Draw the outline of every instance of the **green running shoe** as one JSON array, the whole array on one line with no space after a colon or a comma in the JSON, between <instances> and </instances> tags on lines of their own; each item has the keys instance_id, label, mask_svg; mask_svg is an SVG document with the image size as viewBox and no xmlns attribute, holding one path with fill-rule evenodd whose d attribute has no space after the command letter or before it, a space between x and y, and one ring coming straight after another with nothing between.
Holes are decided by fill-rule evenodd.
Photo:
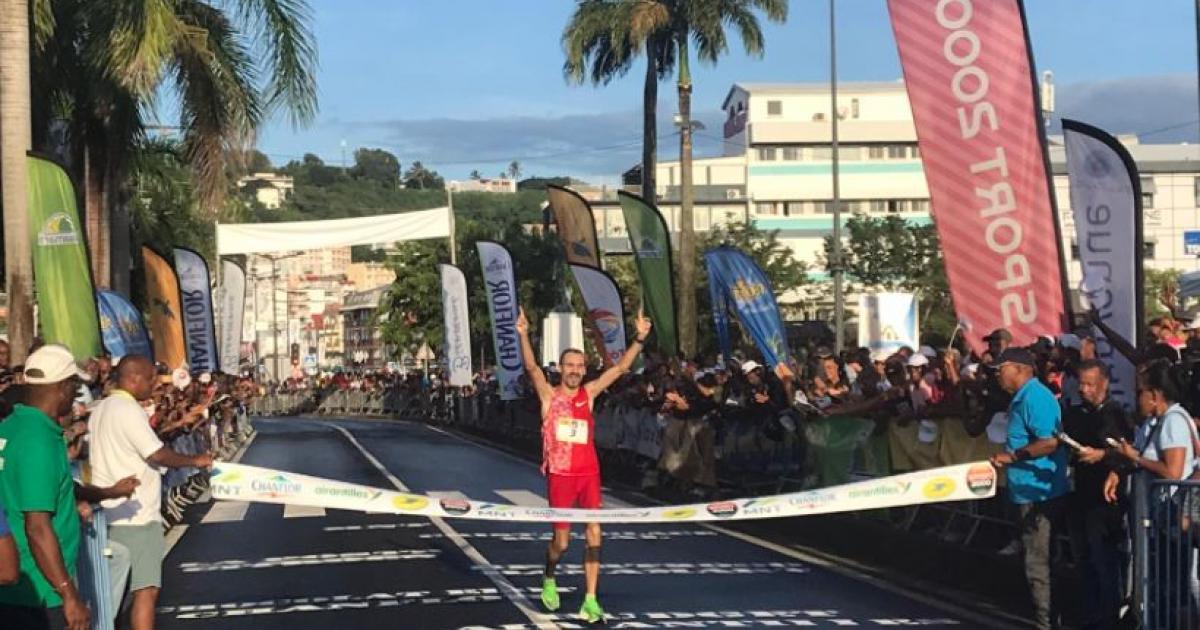
<instances>
[{"instance_id":1,"label":"green running shoe","mask_svg":"<svg viewBox=\"0 0 1200 630\"><path fill-rule=\"evenodd\" d=\"M560 600L555 579L551 578L544 578L541 595L541 601L544 607L550 612L554 612L558 610L560 606Z\"/></svg>"},{"instance_id":2,"label":"green running shoe","mask_svg":"<svg viewBox=\"0 0 1200 630\"><path fill-rule=\"evenodd\" d=\"M600 623L605 621L605 613L598 603L597 598L593 595L587 595L579 612L579 617L583 620L589 623Z\"/></svg>"}]
</instances>

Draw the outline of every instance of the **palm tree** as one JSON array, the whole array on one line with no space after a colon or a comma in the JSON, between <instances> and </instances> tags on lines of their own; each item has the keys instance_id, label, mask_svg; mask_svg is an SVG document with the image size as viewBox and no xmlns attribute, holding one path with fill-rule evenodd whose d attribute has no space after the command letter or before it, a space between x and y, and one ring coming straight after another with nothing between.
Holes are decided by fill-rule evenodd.
<instances>
[{"instance_id":1,"label":"palm tree","mask_svg":"<svg viewBox=\"0 0 1200 630\"><path fill-rule=\"evenodd\" d=\"M32 340L33 318L32 246L30 242L27 207L27 176L26 153L31 147L30 110L29 6L27 0L0 0L0 187L2 194L5 255L5 279L8 296L8 332L12 364L22 364Z\"/></svg>"},{"instance_id":2,"label":"palm tree","mask_svg":"<svg viewBox=\"0 0 1200 630\"><path fill-rule=\"evenodd\" d=\"M247 155L256 130L277 107L286 109L295 125L310 122L316 112L315 47L308 25L309 11L305 0L126 0L98 3L87 0L34 0L34 79L35 145L52 144L49 130L60 121L67 123L64 147L84 188L84 203L98 284L108 284L109 239L127 243L128 215L125 211L129 169L135 150L149 128L145 119L155 112L156 96L165 90L176 98L179 114L178 129L200 207L214 220L230 187L235 164ZM127 279L129 247L112 248L113 277L118 285Z\"/></svg>"},{"instance_id":3,"label":"palm tree","mask_svg":"<svg viewBox=\"0 0 1200 630\"><path fill-rule=\"evenodd\" d=\"M788 0L581 0L564 32L563 39L567 57L564 67L568 78L578 82L589 76L594 84L603 84L625 74L636 57L645 53L648 61L643 103L644 136L642 173L644 199L655 199L653 184L655 135L650 132L656 121L656 81L676 69L680 134L680 165L681 169L679 275L677 306L680 346L689 357L697 351L696 279L696 240L693 217L690 47L694 42L697 59L714 64L729 49L725 26L732 27L740 37L746 54L761 56L765 48L758 13L762 13L770 21L782 24L787 18Z\"/></svg>"}]
</instances>

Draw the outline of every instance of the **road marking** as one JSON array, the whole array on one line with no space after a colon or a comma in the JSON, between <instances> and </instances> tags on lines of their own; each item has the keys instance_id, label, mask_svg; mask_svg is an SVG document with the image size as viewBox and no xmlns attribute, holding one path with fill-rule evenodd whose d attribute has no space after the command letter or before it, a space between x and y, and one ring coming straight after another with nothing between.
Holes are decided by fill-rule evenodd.
<instances>
[{"instance_id":1,"label":"road marking","mask_svg":"<svg viewBox=\"0 0 1200 630\"><path fill-rule=\"evenodd\" d=\"M603 567L604 576L638 576L661 575L688 576L731 575L807 574L811 572L811 568L805 564L794 562L655 562L635 563L605 563ZM509 576L541 576L544 571L544 564L499 564L494 567ZM583 567L579 564L559 564L558 575L583 575Z\"/></svg>"},{"instance_id":2,"label":"road marking","mask_svg":"<svg viewBox=\"0 0 1200 630\"><path fill-rule=\"evenodd\" d=\"M202 519L200 524L207 524L231 522L238 522L244 519L250 504L249 502L237 501L216 501Z\"/></svg>"},{"instance_id":3,"label":"road marking","mask_svg":"<svg viewBox=\"0 0 1200 630\"><path fill-rule=\"evenodd\" d=\"M466 589L449 589L438 591L425 590L345 594L305 596L275 599L161 606L156 609L159 614L172 615L177 619L205 619L289 614L325 611L356 610L413 606L480 603L503 601L502 597L497 588L470 588ZM558 589L560 593L573 593L577 591L576 587L563 586ZM525 587L526 592L535 596L540 593L540 587Z\"/></svg>"},{"instance_id":4,"label":"road marking","mask_svg":"<svg viewBox=\"0 0 1200 630\"><path fill-rule=\"evenodd\" d=\"M791 548L748 534L701 522L702 527L784 555L791 558L807 562L846 577L960 617L979 627L1006 630L1025 626L1020 619L1007 612L986 604L978 611L924 595L913 588L893 584L870 573L867 567L847 559L822 553L810 548ZM452 432L418 422L400 421L415 426L419 426L462 442L480 447L527 466L538 468L537 464L486 442L472 440ZM646 502L659 505L665 504L641 495ZM928 585L930 591L938 591L937 585Z\"/></svg>"},{"instance_id":5,"label":"road marking","mask_svg":"<svg viewBox=\"0 0 1200 630\"><path fill-rule=\"evenodd\" d=\"M326 517L326 510L324 507L289 504L285 504L283 515L284 519L299 518Z\"/></svg>"},{"instance_id":6,"label":"road marking","mask_svg":"<svg viewBox=\"0 0 1200 630\"><path fill-rule=\"evenodd\" d=\"M546 499L536 493L522 489L500 489L493 492L502 497L513 504L522 507L547 507L548 503Z\"/></svg>"},{"instance_id":7,"label":"road marking","mask_svg":"<svg viewBox=\"0 0 1200 630\"><path fill-rule=\"evenodd\" d=\"M540 630L556 630L558 626L545 615L536 609L527 596L511 582L475 548L441 518L432 517L428 519L475 564L475 568L481 571L514 606L519 610ZM410 493L410 489L396 477L347 430L341 426L333 425L343 436L361 452L363 456L401 492Z\"/></svg>"},{"instance_id":8,"label":"road marking","mask_svg":"<svg viewBox=\"0 0 1200 630\"><path fill-rule=\"evenodd\" d=\"M232 559L209 562L186 562L179 565L180 569L186 573L245 570L299 566L350 564L435 559L442 553L438 549L385 549L372 551L308 554L270 557L255 560Z\"/></svg>"},{"instance_id":9,"label":"road marking","mask_svg":"<svg viewBox=\"0 0 1200 630\"><path fill-rule=\"evenodd\" d=\"M430 527L431 524L427 522L404 522L402 523L380 523L364 525L351 525L329 526L323 527L323 531L330 532L351 532L381 530L385 530L425 528Z\"/></svg>"}]
</instances>

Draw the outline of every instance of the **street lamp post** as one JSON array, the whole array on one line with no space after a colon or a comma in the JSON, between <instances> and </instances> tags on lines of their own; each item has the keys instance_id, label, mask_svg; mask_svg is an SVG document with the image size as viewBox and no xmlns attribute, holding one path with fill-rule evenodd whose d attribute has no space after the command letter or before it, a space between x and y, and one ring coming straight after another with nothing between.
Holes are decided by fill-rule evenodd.
<instances>
[{"instance_id":1,"label":"street lamp post","mask_svg":"<svg viewBox=\"0 0 1200 630\"><path fill-rule=\"evenodd\" d=\"M831 113L831 163L832 185L832 243L830 264L833 277L833 284L835 335L835 352L842 352L844 341L844 323L841 209L839 174L838 137L839 114L837 100L837 79L835 21L835 0L829 0Z\"/></svg>"}]
</instances>

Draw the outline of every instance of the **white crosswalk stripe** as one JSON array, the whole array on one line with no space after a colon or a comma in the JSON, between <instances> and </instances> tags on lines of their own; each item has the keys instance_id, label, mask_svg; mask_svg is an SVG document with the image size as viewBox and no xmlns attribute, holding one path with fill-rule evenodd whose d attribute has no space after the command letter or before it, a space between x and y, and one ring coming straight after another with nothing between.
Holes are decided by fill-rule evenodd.
<instances>
[{"instance_id":1,"label":"white crosswalk stripe","mask_svg":"<svg viewBox=\"0 0 1200 630\"><path fill-rule=\"evenodd\" d=\"M248 502L236 501L217 501L212 506L200 522L204 524L234 522L242 521L245 517L250 505Z\"/></svg>"},{"instance_id":2,"label":"white crosswalk stripe","mask_svg":"<svg viewBox=\"0 0 1200 630\"><path fill-rule=\"evenodd\" d=\"M322 507L299 505L285 504L283 515L284 519L297 518L326 517L326 509Z\"/></svg>"},{"instance_id":3,"label":"white crosswalk stripe","mask_svg":"<svg viewBox=\"0 0 1200 630\"><path fill-rule=\"evenodd\" d=\"M515 505L522 507L545 507L549 504L546 499L536 493L522 489L500 489L493 492Z\"/></svg>"}]
</instances>

